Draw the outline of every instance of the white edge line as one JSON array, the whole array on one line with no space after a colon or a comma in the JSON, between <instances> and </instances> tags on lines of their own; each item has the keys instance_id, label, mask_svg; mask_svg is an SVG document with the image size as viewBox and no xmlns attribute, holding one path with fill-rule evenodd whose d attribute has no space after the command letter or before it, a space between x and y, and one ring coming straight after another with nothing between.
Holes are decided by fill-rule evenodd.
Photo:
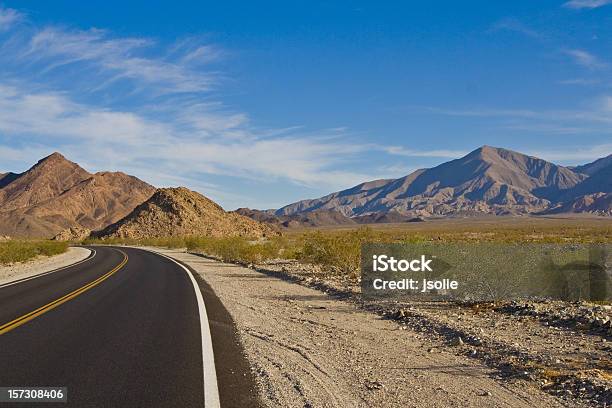
<instances>
[{"instance_id":1,"label":"white edge line","mask_svg":"<svg viewBox=\"0 0 612 408\"><path fill-rule=\"evenodd\" d=\"M0 288L8 287L35 279L41 277L63 270L80 264L90 260L96 256L97 252L96 250L82 247L85 249L89 250L90 254L86 258L69 265L64 266L50 271L44 272L25 278L19 278L15 280L0 284Z\"/></svg>"},{"instance_id":2,"label":"white edge line","mask_svg":"<svg viewBox=\"0 0 612 408\"><path fill-rule=\"evenodd\" d=\"M156 251L139 247L133 247L151 252L170 260L178 265L186 271L193 285L195 292L199 310L201 333L204 379L204 406L207 408L219 408L220 404L213 350L211 334L206 310L201 291L191 271L182 264L171 257Z\"/></svg>"}]
</instances>

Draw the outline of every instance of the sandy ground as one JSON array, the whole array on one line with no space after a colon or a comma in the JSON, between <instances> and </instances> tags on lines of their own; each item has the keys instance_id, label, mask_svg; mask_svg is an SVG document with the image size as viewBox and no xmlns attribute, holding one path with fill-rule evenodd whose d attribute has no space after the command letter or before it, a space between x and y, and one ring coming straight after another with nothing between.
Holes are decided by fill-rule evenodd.
<instances>
[{"instance_id":1,"label":"sandy ground","mask_svg":"<svg viewBox=\"0 0 612 408\"><path fill-rule=\"evenodd\" d=\"M456 354L450 345L436 344L425 334L357 308L354 304L334 299L319 291L231 264L225 264L175 250L157 250L188 264L208 282L233 317L253 371L257 379L264 406L309 407L561 407L563 402L522 381L508 383L496 378L495 373L477 360Z\"/></svg>"},{"instance_id":2,"label":"sandy ground","mask_svg":"<svg viewBox=\"0 0 612 408\"><path fill-rule=\"evenodd\" d=\"M22 263L18 263L8 266L0 266L0 284L8 283L15 280L24 278L67 266L80 261L88 257L91 252L89 249L78 247L70 247L67 252L50 257L43 257L30 261Z\"/></svg>"}]
</instances>

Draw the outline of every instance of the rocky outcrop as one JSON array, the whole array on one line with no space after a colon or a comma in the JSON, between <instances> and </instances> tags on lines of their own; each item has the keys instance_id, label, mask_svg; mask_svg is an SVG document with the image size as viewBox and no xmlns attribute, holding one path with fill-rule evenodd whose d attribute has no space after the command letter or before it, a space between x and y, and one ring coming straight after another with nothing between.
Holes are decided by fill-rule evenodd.
<instances>
[{"instance_id":1,"label":"rocky outcrop","mask_svg":"<svg viewBox=\"0 0 612 408\"><path fill-rule=\"evenodd\" d=\"M91 234L91 230L78 226L74 226L76 227L71 227L66 229L62 231L53 238L53 240L62 241L81 241L88 238Z\"/></svg>"}]
</instances>

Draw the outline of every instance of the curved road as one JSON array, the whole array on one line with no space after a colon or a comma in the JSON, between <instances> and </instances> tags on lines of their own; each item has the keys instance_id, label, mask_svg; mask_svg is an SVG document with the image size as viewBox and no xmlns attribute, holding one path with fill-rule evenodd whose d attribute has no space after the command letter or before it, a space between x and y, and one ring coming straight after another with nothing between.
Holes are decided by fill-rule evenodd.
<instances>
[{"instance_id":1,"label":"curved road","mask_svg":"<svg viewBox=\"0 0 612 408\"><path fill-rule=\"evenodd\" d=\"M188 274L181 266L166 258L143 250L130 248L94 247L95 256L68 268L10 285L0 286L0 386L48 386L68 388L68 403L60 406L81 407L204 407L203 351L199 307L193 284Z\"/></svg>"}]
</instances>

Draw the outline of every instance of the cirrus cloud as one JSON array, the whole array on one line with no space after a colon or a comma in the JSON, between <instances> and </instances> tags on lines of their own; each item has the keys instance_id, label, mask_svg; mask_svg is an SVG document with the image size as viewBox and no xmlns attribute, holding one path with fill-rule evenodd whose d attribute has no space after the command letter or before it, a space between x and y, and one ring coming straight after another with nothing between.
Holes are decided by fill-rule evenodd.
<instances>
[{"instance_id":1,"label":"cirrus cloud","mask_svg":"<svg viewBox=\"0 0 612 408\"><path fill-rule=\"evenodd\" d=\"M612 0L572 0L564 3L564 7L568 8L577 9L592 9L601 7L607 5L612 4Z\"/></svg>"}]
</instances>

